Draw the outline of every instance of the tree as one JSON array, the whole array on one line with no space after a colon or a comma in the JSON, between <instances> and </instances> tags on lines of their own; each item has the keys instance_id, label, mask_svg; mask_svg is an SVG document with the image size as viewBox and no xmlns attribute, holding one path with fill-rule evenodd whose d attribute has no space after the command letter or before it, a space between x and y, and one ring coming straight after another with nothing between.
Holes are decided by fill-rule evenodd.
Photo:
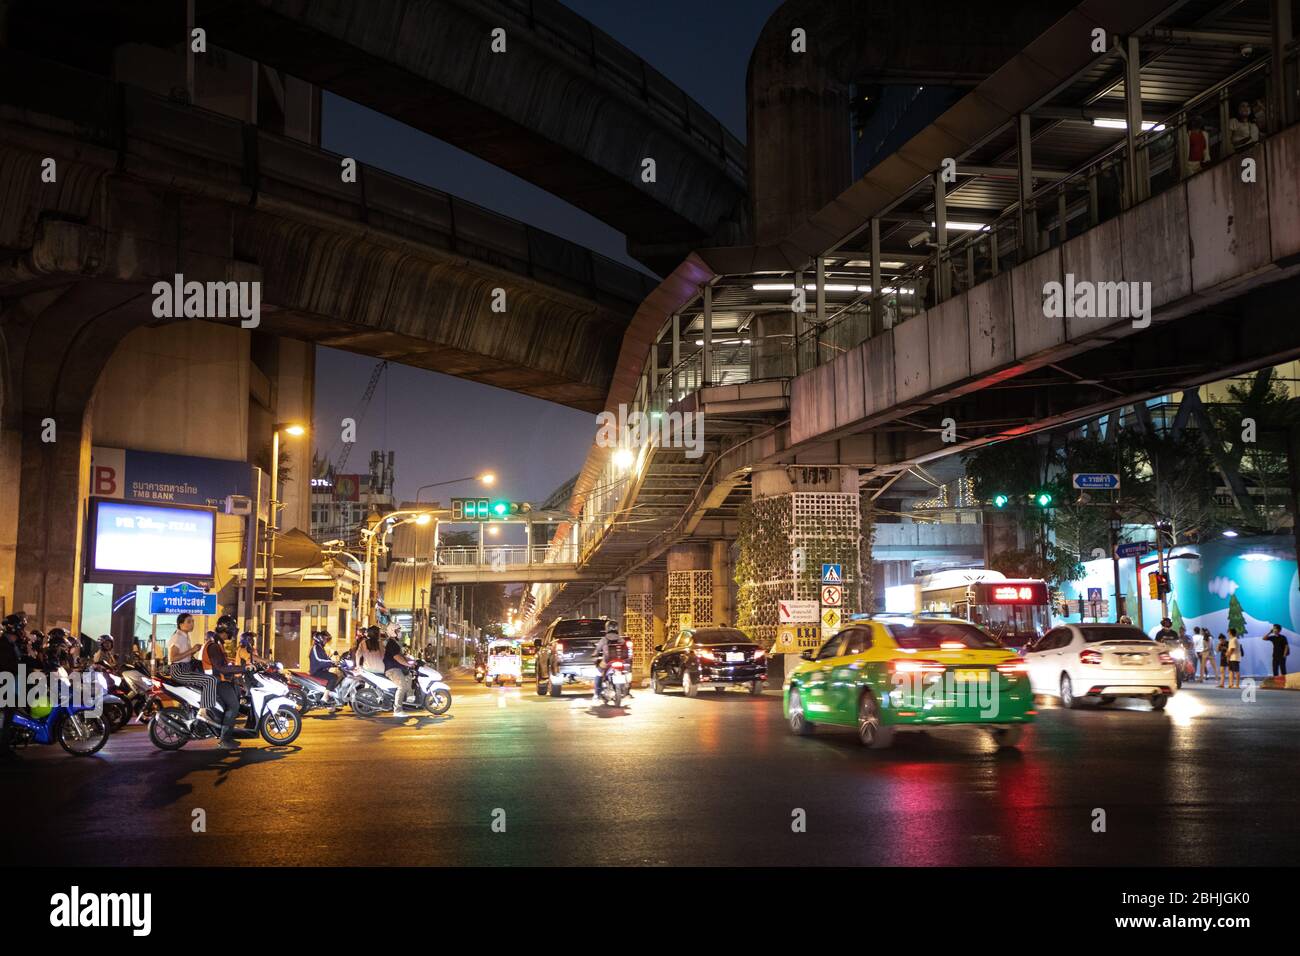
<instances>
[{"instance_id":1,"label":"tree","mask_svg":"<svg viewBox=\"0 0 1300 956\"><path fill-rule=\"evenodd\" d=\"M1228 610L1228 627L1234 629L1239 637L1246 635L1246 622L1243 609L1241 604L1235 593L1230 596Z\"/></svg>"},{"instance_id":2,"label":"tree","mask_svg":"<svg viewBox=\"0 0 1300 956\"><path fill-rule=\"evenodd\" d=\"M990 568L1013 578L1033 578L1045 580L1056 591L1067 581L1077 580L1083 576L1084 570L1082 565L1073 554L1049 543L1046 556L1034 550L1006 550L990 556Z\"/></svg>"},{"instance_id":3,"label":"tree","mask_svg":"<svg viewBox=\"0 0 1300 956\"><path fill-rule=\"evenodd\" d=\"M1177 632L1181 633L1184 627L1184 621L1176 600L1171 600L1170 605L1170 616L1172 629Z\"/></svg>"}]
</instances>

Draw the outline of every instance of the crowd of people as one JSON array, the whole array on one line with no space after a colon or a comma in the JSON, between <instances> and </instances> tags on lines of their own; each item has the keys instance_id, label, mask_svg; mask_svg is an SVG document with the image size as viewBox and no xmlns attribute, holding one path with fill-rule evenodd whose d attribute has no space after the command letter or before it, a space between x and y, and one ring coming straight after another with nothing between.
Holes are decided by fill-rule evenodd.
<instances>
[{"instance_id":1,"label":"crowd of people","mask_svg":"<svg viewBox=\"0 0 1300 956\"><path fill-rule=\"evenodd\" d=\"M1189 679L1204 683L1211 679L1212 670L1219 687L1240 688L1241 668L1244 657L1244 641L1248 635L1234 627L1228 627L1226 633L1219 633L1216 639L1208 627L1194 626L1192 635L1188 636L1184 627L1174 631L1171 618L1164 618L1154 638L1167 643L1178 643L1185 647L1192 669ZM1274 624L1262 639L1272 645L1272 676L1285 678L1287 674L1287 659L1290 653L1289 642L1280 624Z\"/></svg>"}]
</instances>

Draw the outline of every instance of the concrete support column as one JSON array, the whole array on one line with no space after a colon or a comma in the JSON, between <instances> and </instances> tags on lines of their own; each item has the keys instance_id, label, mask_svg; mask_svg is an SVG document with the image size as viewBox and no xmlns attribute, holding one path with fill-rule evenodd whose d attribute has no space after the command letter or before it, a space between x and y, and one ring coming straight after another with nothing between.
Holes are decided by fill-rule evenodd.
<instances>
[{"instance_id":1,"label":"concrete support column","mask_svg":"<svg viewBox=\"0 0 1300 956\"><path fill-rule=\"evenodd\" d=\"M632 641L634 649L634 678L639 680L648 676L648 664L654 653L655 646L663 644L664 624L662 616L655 613L655 581L653 575L647 573L629 574L626 583L626 591L622 629L625 636Z\"/></svg>"},{"instance_id":2,"label":"concrete support column","mask_svg":"<svg viewBox=\"0 0 1300 956\"><path fill-rule=\"evenodd\" d=\"M729 541L724 540L711 541L711 561L713 624L728 625L734 624L733 611L733 603L731 595L732 583L732 566Z\"/></svg>"},{"instance_id":3,"label":"concrete support column","mask_svg":"<svg viewBox=\"0 0 1300 956\"><path fill-rule=\"evenodd\" d=\"M671 546L667 555L667 611L669 628L674 632L682 626L701 627L715 623L712 559L710 546L705 543L688 543Z\"/></svg>"},{"instance_id":4,"label":"concrete support column","mask_svg":"<svg viewBox=\"0 0 1300 956\"><path fill-rule=\"evenodd\" d=\"M43 630L59 626L74 632L80 627L81 587L79 573L83 525L89 483L91 442L88 411L65 413L53 419L30 413L24 416L21 438L20 480L17 507L18 536L15 552L14 591L16 596L15 609L33 611L33 625Z\"/></svg>"}]
</instances>

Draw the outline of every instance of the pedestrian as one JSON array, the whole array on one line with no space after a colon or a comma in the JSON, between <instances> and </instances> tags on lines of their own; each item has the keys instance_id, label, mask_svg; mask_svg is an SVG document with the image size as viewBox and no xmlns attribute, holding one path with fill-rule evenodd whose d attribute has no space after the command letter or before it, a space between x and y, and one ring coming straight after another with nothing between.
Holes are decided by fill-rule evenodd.
<instances>
[{"instance_id":1,"label":"pedestrian","mask_svg":"<svg viewBox=\"0 0 1300 956\"><path fill-rule=\"evenodd\" d=\"M1216 679L1221 675L1216 659L1215 648L1208 629L1198 628L1198 652L1200 659L1203 682L1209 679L1209 670L1214 669Z\"/></svg>"},{"instance_id":2,"label":"pedestrian","mask_svg":"<svg viewBox=\"0 0 1300 956\"><path fill-rule=\"evenodd\" d=\"M1228 628L1228 646L1227 653L1229 673L1229 688L1240 688L1240 665L1242 658L1242 651L1241 640L1234 628Z\"/></svg>"},{"instance_id":3,"label":"pedestrian","mask_svg":"<svg viewBox=\"0 0 1300 956\"><path fill-rule=\"evenodd\" d=\"M1210 158L1209 140L1204 128L1204 120L1200 115L1195 115L1188 120L1187 147L1187 157L1185 169L1185 175L1190 176L1201 171Z\"/></svg>"},{"instance_id":4,"label":"pedestrian","mask_svg":"<svg viewBox=\"0 0 1300 956\"><path fill-rule=\"evenodd\" d=\"M1256 126L1258 136L1263 136L1267 135L1269 128L1269 124L1267 120L1267 108L1265 102L1262 98L1257 98L1252 107L1252 120Z\"/></svg>"},{"instance_id":5,"label":"pedestrian","mask_svg":"<svg viewBox=\"0 0 1300 956\"><path fill-rule=\"evenodd\" d=\"M1233 150L1237 151L1248 148L1257 142L1259 138L1259 128L1253 118L1251 102L1243 100L1238 104L1237 113L1229 122L1229 137Z\"/></svg>"},{"instance_id":6,"label":"pedestrian","mask_svg":"<svg viewBox=\"0 0 1300 956\"><path fill-rule=\"evenodd\" d=\"M191 613L183 613L177 616L176 628L167 641L167 658L169 666L169 679L178 684L195 688L201 693L200 717L214 724L219 723L216 709L218 705L217 680L203 671L200 661L193 658L202 653L203 644L191 641L190 637L195 625L195 619Z\"/></svg>"},{"instance_id":7,"label":"pedestrian","mask_svg":"<svg viewBox=\"0 0 1300 956\"><path fill-rule=\"evenodd\" d=\"M1272 675L1285 677L1287 674L1286 659L1290 652L1288 639L1282 632L1281 624L1273 624L1271 630L1263 639L1273 644L1272 667Z\"/></svg>"},{"instance_id":8,"label":"pedestrian","mask_svg":"<svg viewBox=\"0 0 1300 956\"><path fill-rule=\"evenodd\" d=\"M1217 650L1219 661L1219 677L1218 686L1222 688L1224 684L1225 675L1228 668L1228 653L1229 645L1228 638L1221 632L1218 637Z\"/></svg>"}]
</instances>

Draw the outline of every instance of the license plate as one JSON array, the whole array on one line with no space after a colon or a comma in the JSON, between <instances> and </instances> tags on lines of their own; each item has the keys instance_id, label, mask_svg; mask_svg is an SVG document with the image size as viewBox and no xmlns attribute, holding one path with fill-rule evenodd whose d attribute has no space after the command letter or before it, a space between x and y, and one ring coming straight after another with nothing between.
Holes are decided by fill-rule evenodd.
<instances>
[{"instance_id":1,"label":"license plate","mask_svg":"<svg viewBox=\"0 0 1300 956\"><path fill-rule=\"evenodd\" d=\"M745 660L745 656L743 652L726 652L726 662L742 662Z\"/></svg>"},{"instance_id":2,"label":"license plate","mask_svg":"<svg viewBox=\"0 0 1300 956\"><path fill-rule=\"evenodd\" d=\"M628 675L621 672L616 672L611 676L614 683L620 685L628 683Z\"/></svg>"},{"instance_id":3,"label":"license plate","mask_svg":"<svg viewBox=\"0 0 1300 956\"><path fill-rule=\"evenodd\" d=\"M988 680L988 670L965 670L959 669L954 672L954 679L959 682L982 682Z\"/></svg>"}]
</instances>

